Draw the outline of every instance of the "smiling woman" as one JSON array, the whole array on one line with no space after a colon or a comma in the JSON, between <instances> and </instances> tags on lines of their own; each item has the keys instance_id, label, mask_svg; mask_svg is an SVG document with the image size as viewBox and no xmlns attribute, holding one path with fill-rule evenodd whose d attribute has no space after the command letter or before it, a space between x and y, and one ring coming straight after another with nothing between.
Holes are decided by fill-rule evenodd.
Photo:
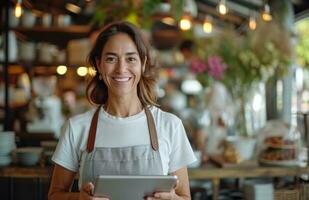
<instances>
[{"instance_id":1,"label":"smiling woman","mask_svg":"<svg viewBox=\"0 0 309 200\"><path fill-rule=\"evenodd\" d=\"M104 80L106 77L106 70L110 69L113 65L117 71L119 77L119 70L125 70L132 71L132 70L140 67L139 71L140 77L139 83L137 86L137 93L143 106L148 105L155 105L156 98L155 91L156 75L155 70L155 66L151 65L151 58L148 51L149 46L143 39L137 29L134 28L132 24L127 23L122 26L116 23L106 27L99 35L96 43L89 56L89 62L96 69L97 73L88 86L87 91L87 95L90 101L96 104L105 104L109 94L104 90L107 86L104 82L100 81L100 74ZM123 69L127 63L131 67ZM143 63L143 68L142 70L141 63ZM104 72L100 69L105 69ZM104 68L104 66L108 67Z\"/></svg>"},{"instance_id":2,"label":"smiling woman","mask_svg":"<svg viewBox=\"0 0 309 200\"><path fill-rule=\"evenodd\" d=\"M118 99L122 99L127 102L136 102L138 99L137 90L137 86L141 76L142 70L141 60L140 60L138 51L134 43L128 35L123 33L120 33L110 37L103 50L101 58L98 62L97 66L98 66L99 77L102 77L107 86L109 99L114 102ZM141 109L143 105L139 105Z\"/></svg>"},{"instance_id":3,"label":"smiling woman","mask_svg":"<svg viewBox=\"0 0 309 200\"><path fill-rule=\"evenodd\" d=\"M93 183L98 176L103 175L177 175L178 183L175 189L165 192L153 191L155 196L149 196L148 199L190 199L190 193L187 166L196 160L187 137L181 120L174 115L163 111L156 106L156 96L155 87L156 81L155 66L151 65L151 59L148 46L135 26L127 22L116 22L103 28L97 39L95 44L89 55L89 62L97 72L90 82L87 88L87 94L89 101L98 107L69 120L52 159L56 163L54 170L49 193L49 199L98 199L90 195L94 188ZM70 193L70 188L77 172L79 172L79 183L80 193Z\"/></svg>"}]
</instances>

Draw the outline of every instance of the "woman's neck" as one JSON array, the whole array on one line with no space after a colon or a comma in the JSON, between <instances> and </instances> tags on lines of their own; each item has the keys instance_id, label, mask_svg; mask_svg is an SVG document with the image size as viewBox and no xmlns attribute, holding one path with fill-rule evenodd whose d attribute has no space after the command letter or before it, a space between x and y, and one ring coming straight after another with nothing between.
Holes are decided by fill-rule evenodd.
<instances>
[{"instance_id":1,"label":"woman's neck","mask_svg":"<svg viewBox=\"0 0 309 200\"><path fill-rule=\"evenodd\" d=\"M143 109L142 103L140 101L138 97L134 98L110 98L109 96L109 98L104 106L104 110L111 115L118 117L126 117L134 115L142 111Z\"/></svg>"}]
</instances>

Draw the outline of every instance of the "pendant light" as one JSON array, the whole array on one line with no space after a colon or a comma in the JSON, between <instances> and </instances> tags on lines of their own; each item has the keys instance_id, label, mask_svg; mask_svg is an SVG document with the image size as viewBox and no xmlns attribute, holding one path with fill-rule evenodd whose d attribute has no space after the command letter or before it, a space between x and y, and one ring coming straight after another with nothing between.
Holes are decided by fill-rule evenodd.
<instances>
[{"instance_id":1,"label":"pendant light","mask_svg":"<svg viewBox=\"0 0 309 200\"><path fill-rule=\"evenodd\" d=\"M203 29L205 33L211 33L213 29L212 18L210 15L207 15L205 18L203 25Z\"/></svg>"},{"instance_id":2,"label":"pendant light","mask_svg":"<svg viewBox=\"0 0 309 200\"><path fill-rule=\"evenodd\" d=\"M187 31L191 29L192 25L192 17L189 13L185 13L182 17L179 23L180 29L184 31Z\"/></svg>"},{"instance_id":3,"label":"pendant light","mask_svg":"<svg viewBox=\"0 0 309 200\"><path fill-rule=\"evenodd\" d=\"M257 26L256 18L254 14L250 15L250 16L248 25L250 30L255 30Z\"/></svg>"},{"instance_id":4,"label":"pendant light","mask_svg":"<svg viewBox=\"0 0 309 200\"><path fill-rule=\"evenodd\" d=\"M228 9L226 5L226 1L224 0L220 0L219 4L217 5L217 9L220 14L222 15L226 15L228 13Z\"/></svg>"},{"instance_id":5,"label":"pendant light","mask_svg":"<svg viewBox=\"0 0 309 200\"><path fill-rule=\"evenodd\" d=\"M272 15L270 13L270 8L268 4L266 3L265 2L264 8L261 14L262 18L265 22L271 21L272 19Z\"/></svg>"},{"instance_id":6,"label":"pendant light","mask_svg":"<svg viewBox=\"0 0 309 200\"><path fill-rule=\"evenodd\" d=\"M57 72L57 74L62 75L66 74L67 70L67 67L64 65L59 65L56 70Z\"/></svg>"},{"instance_id":7,"label":"pendant light","mask_svg":"<svg viewBox=\"0 0 309 200\"><path fill-rule=\"evenodd\" d=\"M18 0L15 6L14 13L14 14L16 18L20 18L22 14L23 13L21 0Z\"/></svg>"}]
</instances>

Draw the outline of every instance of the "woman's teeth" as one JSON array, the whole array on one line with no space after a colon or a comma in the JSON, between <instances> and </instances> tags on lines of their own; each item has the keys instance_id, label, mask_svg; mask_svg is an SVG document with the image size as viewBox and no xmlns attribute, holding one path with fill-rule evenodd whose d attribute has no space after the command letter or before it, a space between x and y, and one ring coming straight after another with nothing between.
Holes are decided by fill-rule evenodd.
<instances>
[{"instance_id":1,"label":"woman's teeth","mask_svg":"<svg viewBox=\"0 0 309 200\"><path fill-rule=\"evenodd\" d=\"M128 77L126 78L112 78L116 81L121 82L125 82L130 80L130 78Z\"/></svg>"}]
</instances>

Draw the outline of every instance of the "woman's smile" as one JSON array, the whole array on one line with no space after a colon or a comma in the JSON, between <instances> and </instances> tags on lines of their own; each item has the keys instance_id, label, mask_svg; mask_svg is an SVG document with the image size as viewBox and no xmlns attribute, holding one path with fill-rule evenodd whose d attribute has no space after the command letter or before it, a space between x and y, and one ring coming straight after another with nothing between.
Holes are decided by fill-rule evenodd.
<instances>
[{"instance_id":1,"label":"woman's smile","mask_svg":"<svg viewBox=\"0 0 309 200\"><path fill-rule=\"evenodd\" d=\"M123 84L121 83L126 83L130 81L131 79L131 77L112 77L112 78L115 82L119 83Z\"/></svg>"}]
</instances>

